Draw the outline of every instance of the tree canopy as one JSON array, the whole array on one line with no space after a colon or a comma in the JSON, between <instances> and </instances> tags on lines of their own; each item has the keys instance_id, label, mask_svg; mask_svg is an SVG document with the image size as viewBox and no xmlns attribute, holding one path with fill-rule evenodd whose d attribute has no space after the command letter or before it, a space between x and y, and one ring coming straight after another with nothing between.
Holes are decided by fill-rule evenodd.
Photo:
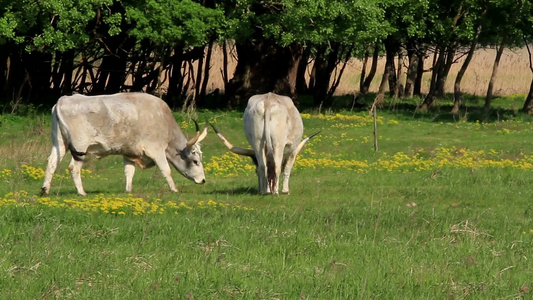
<instances>
[{"instance_id":1,"label":"tree canopy","mask_svg":"<svg viewBox=\"0 0 533 300\"><path fill-rule=\"evenodd\" d=\"M497 0L279 0L275 1L243 0L222 1L218 0L24 0L14 1L0 0L0 106L13 110L16 103L50 104L60 95L74 92L92 94L126 91L143 91L158 94L174 106L185 104L201 105L206 93L213 44L235 47L238 63L235 73L224 78L226 96L218 105L232 105L232 99L245 99L249 94L266 91L281 92L297 100L298 94L312 93L317 104L326 104L340 78L333 78L333 69L341 68L350 57L368 61L387 56L387 66L383 72L382 87L387 82L392 96L417 94L416 84L424 71L432 71L431 88L422 106L429 107L434 99L441 96L449 69L459 56L466 55L480 47L495 47L499 49L524 45L533 38L531 1ZM396 57L408 61L405 75L393 61ZM302 70L311 65L313 69L309 83L302 79ZM362 70L361 82L373 78L375 71ZM422 58L434 54L434 66L423 66ZM401 76L406 76L405 89L400 83ZM460 96L460 78L456 83L456 91ZM496 60L493 73L498 69ZM187 103L192 95L194 102Z\"/></svg>"}]
</instances>

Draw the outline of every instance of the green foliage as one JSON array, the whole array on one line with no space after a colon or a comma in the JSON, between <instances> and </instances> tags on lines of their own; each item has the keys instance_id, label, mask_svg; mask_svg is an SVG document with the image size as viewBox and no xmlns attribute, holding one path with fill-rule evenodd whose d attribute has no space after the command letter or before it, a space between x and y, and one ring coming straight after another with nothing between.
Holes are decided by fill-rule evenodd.
<instances>
[{"instance_id":1,"label":"green foliage","mask_svg":"<svg viewBox=\"0 0 533 300\"><path fill-rule=\"evenodd\" d=\"M95 19L97 9L112 4L112 0L49 0L37 1L23 0L21 1L13 1L4 7L0 24L6 24L6 31L3 31L7 38L17 43L24 43L27 50L53 51L57 50L62 51L78 48L88 42L90 33L86 31L88 24Z\"/></svg>"},{"instance_id":2,"label":"green foliage","mask_svg":"<svg viewBox=\"0 0 533 300\"><path fill-rule=\"evenodd\" d=\"M161 46L178 44L176 43L183 41L187 44L193 46L200 46L205 45L211 36L218 32L224 23L224 16L221 10L208 8L200 4L190 0L176 1L170 0L162 1L146 0L144 1L137 1L132 5L126 5L126 19L134 26L129 33L140 40L144 39L148 39Z\"/></svg>"},{"instance_id":3,"label":"green foliage","mask_svg":"<svg viewBox=\"0 0 533 300\"><path fill-rule=\"evenodd\" d=\"M309 0L303 1L285 0L280 2L268 1L263 2L251 1L243 1L234 6L226 5L228 20L228 36L240 40L244 40L257 37L254 28L260 28L263 37L274 40L282 45L288 45L293 43L302 44L322 44L330 42L338 42L346 44L351 44L366 41L373 41L383 38L389 29L382 12L375 1L341 1Z\"/></svg>"}]
</instances>

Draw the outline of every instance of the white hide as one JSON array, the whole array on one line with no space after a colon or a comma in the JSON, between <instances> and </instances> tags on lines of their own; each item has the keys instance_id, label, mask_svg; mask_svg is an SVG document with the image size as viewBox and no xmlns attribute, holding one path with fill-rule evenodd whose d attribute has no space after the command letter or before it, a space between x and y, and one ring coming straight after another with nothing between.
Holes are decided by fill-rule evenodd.
<instances>
[{"instance_id":1,"label":"white hide","mask_svg":"<svg viewBox=\"0 0 533 300\"><path fill-rule=\"evenodd\" d=\"M170 163L183 175L196 183L204 183L205 179L202 161L202 153L198 143L207 135L207 125L201 136L198 130L195 137L188 141L176 122L167 104L156 96L140 93L120 93L112 95L92 96L77 95L61 97L52 110L52 148L45 174L45 179L41 190L43 194L48 194L54 173L59 163L68 150L73 156L69 167L78 194L85 195L80 176L82 164L87 154L103 157L109 155L122 155L126 180L126 192L131 192L135 166L146 168L157 165L172 191L178 192L171 175Z\"/></svg>"},{"instance_id":2,"label":"white hide","mask_svg":"<svg viewBox=\"0 0 533 300\"><path fill-rule=\"evenodd\" d=\"M245 135L252 148L251 150L234 147L217 131L217 135L232 152L242 155L251 156L257 164L257 172L259 188L259 192L263 194L278 194L278 190L280 175L283 174L282 193L289 193L289 179L297 154L309 139L319 132L313 134L302 141L303 129L304 129L302 119L291 98L271 93L253 96L249 99L243 117Z\"/></svg>"}]
</instances>

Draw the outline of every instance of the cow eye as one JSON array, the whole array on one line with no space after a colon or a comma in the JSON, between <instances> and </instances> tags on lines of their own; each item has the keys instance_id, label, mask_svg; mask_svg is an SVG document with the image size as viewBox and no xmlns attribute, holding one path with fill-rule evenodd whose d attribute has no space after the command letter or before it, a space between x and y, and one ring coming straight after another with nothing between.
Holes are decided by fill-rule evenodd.
<instances>
[{"instance_id":1,"label":"cow eye","mask_svg":"<svg viewBox=\"0 0 533 300\"><path fill-rule=\"evenodd\" d=\"M196 166L197 165L200 163L196 160L193 160L193 162Z\"/></svg>"}]
</instances>

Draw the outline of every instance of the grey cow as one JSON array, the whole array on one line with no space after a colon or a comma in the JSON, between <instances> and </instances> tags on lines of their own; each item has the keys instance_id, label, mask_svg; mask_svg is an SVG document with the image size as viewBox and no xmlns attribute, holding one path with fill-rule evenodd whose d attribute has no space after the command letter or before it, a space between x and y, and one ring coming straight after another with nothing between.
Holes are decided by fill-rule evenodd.
<instances>
[{"instance_id":1,"label":"grey cow","mask_svg":"<svg viewBox=\"0 0 533 300\"><path fill-rule=\"evenodd\" d=\"M142 93L121 93L112 95L92 96L77 95L61 97L52 110L52 141L53 145L46 169L44 182L41 189L42 194L49 194L53 173L68 150L73 155L69 168L79 195L86 195L82 185L80 173L83 162L87 154L103 157L109 155L122 155L126 180L125 192L131 192L134 173L136 165L144 169L157 165L169 185L171 191L178 192L171 175L170 163L185 177L199 184L205 182L201 148L199 143L207 134L207 125L201 134L196 123L196 135L188 141L176 122L167 104L157 97Z\"/></svg>"},{"instance_id":2,"label":"grey cow","mask_svg":"<svg viewBox=\"0 0 533 300\"><path fill-rule=\"evenodd\" d=\"M258 178L259 192L263 194L278 194L279 178L283 171L283 180L282 193L289 193L289 178L297 155L303 147L317 132L302 140L304 126L300 115L291 98L271 93L252 96L249 100L243 116L244 129L245 135L252 149L247 149L235 147L212 125L218 136L229 150L237 154L251 157L254 161Z\"/></svg>"}]
</instances>

